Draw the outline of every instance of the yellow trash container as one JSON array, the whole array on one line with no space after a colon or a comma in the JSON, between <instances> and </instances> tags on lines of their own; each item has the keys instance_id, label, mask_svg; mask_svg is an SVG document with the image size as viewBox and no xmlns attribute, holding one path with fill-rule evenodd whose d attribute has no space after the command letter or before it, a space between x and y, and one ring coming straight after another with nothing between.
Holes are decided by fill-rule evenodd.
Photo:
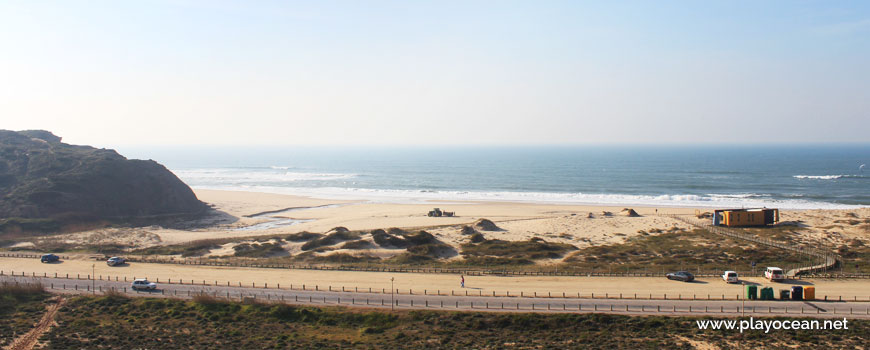
<instances>
[{"instance_id":1,"label":"yellow trash container","mask_svg":"<svg viewBox=\"0 0 870 350\"><path fill-rule=\"evenodd\" d=\"M811 286L807 286L803 288L803 296L804 300L814 300L815 296L815 288Z\"/></svg>"}]
</instances>

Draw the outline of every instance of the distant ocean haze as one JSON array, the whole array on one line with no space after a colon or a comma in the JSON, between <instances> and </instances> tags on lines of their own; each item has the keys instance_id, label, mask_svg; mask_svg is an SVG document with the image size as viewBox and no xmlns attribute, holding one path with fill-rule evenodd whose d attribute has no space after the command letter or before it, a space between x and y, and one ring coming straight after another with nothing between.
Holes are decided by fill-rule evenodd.
<instances>
[{"instance_id":1,"label":"distant ocean haze","mask_svg":"<svg viewBox=\"0 0 870 350\"><path fill-rule=\"evenodd\" d=\"M300 147L253 148L249 147L147 148L120 149L122 153L134 158L150 158L162 163L193 188L256 191L344 199L366 199L378 201L464 200L510 201L579 204L709 207L752 207L763 206L796 209L870 207L870 174L859 166L870 162L870 145L841 145L837 146L679 146L491 147L397 148L375 147L349 149Z\"/></svg>"}]
</instances>

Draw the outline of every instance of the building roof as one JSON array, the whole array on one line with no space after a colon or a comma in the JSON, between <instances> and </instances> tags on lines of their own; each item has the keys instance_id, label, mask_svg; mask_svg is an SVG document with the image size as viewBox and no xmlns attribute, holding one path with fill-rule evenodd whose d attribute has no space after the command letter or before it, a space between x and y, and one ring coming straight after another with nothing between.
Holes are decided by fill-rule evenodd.
<instances>
[{"instance_id":1,"label":"building roof","mask_svg":"<svg viewBox=\"0 0 870 350\"><path fill-rule=\"evenodd\" d=\"M715 209L714 212L735 211L739 211L743 212L748 211L754 211L775 210L779 210L775 208L740 208L738 209Z\"/></svg>"}]
</instances>

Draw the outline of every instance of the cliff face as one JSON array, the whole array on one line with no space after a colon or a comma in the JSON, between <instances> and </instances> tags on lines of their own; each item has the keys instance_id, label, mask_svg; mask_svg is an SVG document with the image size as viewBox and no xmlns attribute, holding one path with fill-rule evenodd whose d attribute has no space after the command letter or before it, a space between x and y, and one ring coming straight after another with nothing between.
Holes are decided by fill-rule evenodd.
<instances>
[{"instance_id":1,"label":"cliff face","mask_svg":"<svg viewBox=\"0 0 870 350\"><path fill-rule=\"evenodd\" d=\"M28 218L81 219L88 220L142 218L201 213L208 207L198 200L190 188L159 163L151 160L129 160L112 150L66 144L58 137L47 131L35 130L17 132L0 129L0 219L14 217Z\"/></svg>"}]
</instances>

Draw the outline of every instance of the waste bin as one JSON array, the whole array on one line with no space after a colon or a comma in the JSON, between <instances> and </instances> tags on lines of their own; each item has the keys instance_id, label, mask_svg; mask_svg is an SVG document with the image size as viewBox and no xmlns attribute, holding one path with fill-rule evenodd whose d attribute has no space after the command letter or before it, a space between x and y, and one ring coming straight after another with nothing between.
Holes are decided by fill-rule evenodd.
<instances>
[{"instance_id":1,"label":"waste bin","mask_svg":"<svg viewBox=\"0 0 870 350\"><path fill-rule=\"evenodd\" d=\"M811 286L808 286L803 288L803 299L806 300L814 300L815 298L815 288Z\"/></svg>"},{"instance_id":2,"label":"waste bin","mask_svg":"<svg viewBox=\"0 0 870 350\"><path fill-rule=\"evenodd\" d=\"M760 291L760 299L763 300L773 300L774 298L774 291L772 287L762 287Z\"/></svg>"},{"instance_id":3,"label":"waste bin","mask_svg":"<svg viewBox=\"0 0 870 350\"><path fill-rule=\"evenodd\" d=\"M753 285L747 285L746 288L746 299L754 300L757 299L757 286Z\"/></svg>"},{"instance_id":4,"label":"waste bin","mask_svg":"<svg viewBox=\"0 0 870 350\"><path fill-rule=\"evenodd\" d=\"M802 286L792 286L791 291L791 299L794 300L802 300L803 298L803 290Z\"/></svg>"},{"instance_id":5,"label":"waste bin","mask_svg":"<svg viewBox=\"0 0 870 350\"><path fill-rule=\"evenodd\" d=\"M789 300L790 298L790 291L787 289L781 289L780 292L780 300Z\"/></svg>"}]
</instances>

